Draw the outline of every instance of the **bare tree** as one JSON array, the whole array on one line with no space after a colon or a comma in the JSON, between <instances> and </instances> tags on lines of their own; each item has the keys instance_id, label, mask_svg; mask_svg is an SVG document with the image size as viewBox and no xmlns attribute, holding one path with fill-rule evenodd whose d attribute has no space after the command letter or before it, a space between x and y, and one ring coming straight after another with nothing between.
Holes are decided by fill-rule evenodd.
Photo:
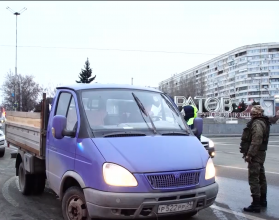
<instances>
[{"instance_id":1,"label":"bare tree","mask_svg":"<svg viewBox=\"0 0 279 220\"><path fill-rule=\"evenodd\" d=\"M173 78L171 78L171 79L168 84L169 84L169 92L168 90L169 93L172 97L175 96L175 89L176 91L175 87L175 83Z\"/></svg>"},{"instance_id":2,"label":"bare tree","mask_svg":"<svg viewBox=\"0 0 279 220\"><path fill-rule=\"evenodd\" d=\"M4 99L3 105L4 105L7 110L11 110L24 111L26 112L32 110L36 104L37 101L41 93L42 89L39 85L39 84L34 81L34 76L30 75L22 76L24 75L19 74L15 74L10 71L10 72L6 74L4 83L3 84L1 90L3 91Z\"/></svg>"},{"instance_id":3,"label":"bare tree","mask_svg":"<svg viewBox=\"0 0 279 220\"><path fill-rule=\"evenodd\" d=\"M187 84L186 77L181 77L179 83L179 87L178 94L176 94L180 96L184 96L186 97L188 93L188 89Z\"/></svg>"},{"instance_id":4,"label":"bare tree","mask_svg":"<svg viewBox=\"0 0 279 220\"><path fill-rule=\"evenodd\" d=\"M187 81L187 86L188 98L189 96L193 97L196 96L197 92L196 78L197 77L194 76L190 77Z\"/></svg>"},{"instance_id":5,"label":"bare tree","mask_svg":"<svg viewBox=\"0 0 279 220\"><path fill-rule=\"evenodd\" d=\"M167 83L163 83L165 84L161 84L159 87L159 91L160 90L165 93L168 93L168 87Z\"/></svg>"},{"instance_id":6,"label":"bare tree","mask_svg":"<svg viewBox=\"0 0 279 220\"><path fill-rule=\"evenodd\" d=\"M43 87L43 91L41 92L46 93L46 96L49 97L54 97L56 94L56 88L62 85L60 84L62 83L57 84L56 86L52 83L50 83L46 86L41 86Z\"/></svg>"}]
</instances>

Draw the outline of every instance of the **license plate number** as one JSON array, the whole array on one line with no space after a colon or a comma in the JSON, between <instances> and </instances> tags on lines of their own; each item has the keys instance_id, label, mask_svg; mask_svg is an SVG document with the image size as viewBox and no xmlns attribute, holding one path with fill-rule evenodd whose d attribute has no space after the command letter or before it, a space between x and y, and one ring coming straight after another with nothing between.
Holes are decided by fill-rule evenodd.
<instances>
[{"instance_id":1,"label":"license plate number","mask_svg":"<svg viewBox=\"0 0 279 220\"><path fill-rule=\"evenodd\" d=\"M159 205L158 209L158 213L162 213L179 212L189 210L193 208L193 201L190 202L182 203L166 205Z\"/></svg>"}]
</instances>

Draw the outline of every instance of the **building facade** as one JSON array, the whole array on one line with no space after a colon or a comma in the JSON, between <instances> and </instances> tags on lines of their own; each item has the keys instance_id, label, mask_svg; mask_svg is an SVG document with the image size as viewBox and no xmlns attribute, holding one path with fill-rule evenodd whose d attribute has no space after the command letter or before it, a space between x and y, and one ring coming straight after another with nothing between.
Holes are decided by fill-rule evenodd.
<instances>
[{"instance_id":1,"label":"building facade","mask_svg":"<svg viewBox=\"0 0 279 220\"><path fill-rule=\"evenodd\" d=\"M193 89L187 90L187 86L182 87L182 84L190 85L186 83L191 80L193 81L193 86L196 88L195 95L206 97L214 97L218 98L223 97L231 97L232 101L236 103L243 101L247 103L254 101L259 101L260 98L265 97L273 97L279 94L279 43L265 43L261 44L257 44L240 47L233 50L183 72L175 75L159 83L159 89L165 92L172 93L175 95L193 96L193 94L187 94L187 91L193 91ZM175 91L179 91L179 94L175 94Z\"/></svg>"}]
</instances>

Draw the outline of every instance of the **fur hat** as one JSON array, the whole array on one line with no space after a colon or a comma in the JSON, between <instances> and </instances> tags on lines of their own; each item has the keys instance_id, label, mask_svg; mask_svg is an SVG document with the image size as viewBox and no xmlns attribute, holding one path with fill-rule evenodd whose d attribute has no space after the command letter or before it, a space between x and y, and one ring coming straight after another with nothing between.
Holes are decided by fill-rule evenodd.
<instances>
[{"instance_id":1,"label":"fur hat","mask_svg":"<svg viewBox=\"0 0 279 220\"><path fill-rule=\"evenodd\" d=\"M261 105L254 105L251 110L251 114L256 115L262 115L264 112L264 110Z\"/></svg>"}]
</instances>

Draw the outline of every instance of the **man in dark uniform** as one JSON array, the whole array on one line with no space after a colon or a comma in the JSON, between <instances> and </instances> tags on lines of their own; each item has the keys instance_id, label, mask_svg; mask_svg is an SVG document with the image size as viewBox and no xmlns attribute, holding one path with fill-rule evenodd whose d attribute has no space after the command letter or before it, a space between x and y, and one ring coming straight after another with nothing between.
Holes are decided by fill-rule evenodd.
<instances>
[{"instance_id":1,"label":"man in dark uniform","mask_svg":"<svg viewBox=\"0 0 279 220\"><path fill-rule=\"evenodd\" d=\"M254 105L251 110L251 120L247 123L247 127L244 129L241 140L240 148L240 152L243 153L243 157L248 164L248 176L250 188L253 200L250 206L244 209L244 211L249 212L260 212L261 207L267 207L266 195L267 193L267 184L265 174L265 170L264 165L270 130L270 126L269 117L263 116L264 110L260 105Z\"/></svg>"}]
</instances>

